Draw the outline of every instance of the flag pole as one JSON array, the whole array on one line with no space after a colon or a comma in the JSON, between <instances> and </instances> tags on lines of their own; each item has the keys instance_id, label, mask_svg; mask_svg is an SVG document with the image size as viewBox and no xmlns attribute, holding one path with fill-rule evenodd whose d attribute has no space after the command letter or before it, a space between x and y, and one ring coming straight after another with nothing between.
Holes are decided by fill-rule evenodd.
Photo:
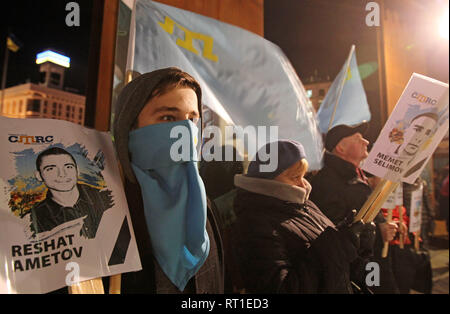
<instances>
[{"instance_id":1,"label":"flag pole","mask_svg":"<svg viewBox=\"0 0 450 314\"><path fill-rule=\"evenodd\" d=\"M341 83L339 89L338 95L335 103L332 115L329 122L328 131L331 129L332 123L333 123L337 107L338 104L341 96L344 85L346 80L348 69L350 65L351 58L353 54L355 49L355 45L352 45L351 48L349 55L347 59L345 69L344 78Z\"/></svg>"},{"instance_id":2,"label":"flag pole","mask_svg":"<svg viewBox=\"0 0 450 314\"><path fill-rule=\"evenodd\" d=\"M1 90L1 96L0 111L0 115L4 114L3 113L4 101L4 96L6 83L7 73L8 64L9 54L8 44L6 44L5 47L5 55L4 60L2 77Z\"/></svg>"}]
</instances>

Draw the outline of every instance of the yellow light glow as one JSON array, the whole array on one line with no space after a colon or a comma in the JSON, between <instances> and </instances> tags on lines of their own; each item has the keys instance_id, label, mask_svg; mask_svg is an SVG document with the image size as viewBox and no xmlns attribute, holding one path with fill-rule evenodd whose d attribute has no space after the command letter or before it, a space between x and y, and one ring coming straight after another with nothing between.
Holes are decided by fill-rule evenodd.
<instances>
[{"instance_id":1,"label":"yellow light glow","mask_svg":"<svg viewBox=\"0 0 450 314\"><path fill-rule=\"evenodd\" d=\"M449 38L449 16L448 9L447 11L443 17L442 18L440 24L440 36L448 40Z\"/></svg>"}]
</instances>

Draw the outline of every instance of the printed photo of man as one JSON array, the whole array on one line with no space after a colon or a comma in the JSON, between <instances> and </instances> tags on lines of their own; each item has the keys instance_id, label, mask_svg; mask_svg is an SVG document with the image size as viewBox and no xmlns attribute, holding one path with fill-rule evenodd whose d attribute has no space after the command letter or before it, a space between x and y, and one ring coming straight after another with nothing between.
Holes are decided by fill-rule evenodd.
<instances>
[{"instance_id":1,"label":"printed photo of man","mask_svg":"<svg viewBox=\"0 0 450 314\"><path fill-rule=\"evenodd\" d=\"M418 161L413 161L417 154L426 148L426 143L432 138L436 131L436 127L438 122L438 115L432 112L428 112L417 115L413 118L408 128L404 131L403 144L399 145L396 151L400 156L406 158L407 162L408 170L406 170L403 176L405 178L409 177L417 171L420 170L427 159L427 156Z\"/></svg>"},{"instance_id":2,"label":"printed photo of man","mask_svg":"<svg viewBox=\"0 0 450 314\"><path fill-rule=\"evenodd\" d=\"M31 229L34 235L43 232L47 232L64 223L83 217L83 225L79 234L90 239L95 237L99 225L104 211L113 206L111 191L102 191L84 184L78 183L79 171L75 158L67 151L58 147L52 147L43 151L37 156L35 176L37 180L44 183L48 189L45 199L34 206L31 210Z\"/></svg>"},{"instance_id":3,"label":"printed photo of man","mask_svg":"<svg viewBox=\"0 0 450 314\"><path fill-rule=\"evenodd\" d=\"M436 126L438 119L437 114L428 112L420 114L413 118L408 128L404 132L403 139L403 143L397 147L396 153L408 157L412 160L419 151L420 151L423 144L434 135Z\"/></svg>"}]
</instances>

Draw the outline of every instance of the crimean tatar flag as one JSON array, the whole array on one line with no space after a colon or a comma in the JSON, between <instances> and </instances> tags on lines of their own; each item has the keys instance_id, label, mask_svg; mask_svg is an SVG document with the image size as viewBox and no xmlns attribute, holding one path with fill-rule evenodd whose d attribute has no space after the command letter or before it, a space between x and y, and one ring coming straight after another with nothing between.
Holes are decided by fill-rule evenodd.
<instances>
[{"instance_id":1,"label":"crimean tatar flag","mask_svg":"<svg viewBox=\"0 0 450 314\"><path fill-rule=\"evenodd\" d=\"M358 69L356 58L354 51L354 46L352 46L349 56L341 70L333 82L317 113L317 117L319 121L319 128L322 133L327 133L332 127L343 124L350 125L355 125L371 119L371 114L362 82Z\"/></svg>"}]
</instances>

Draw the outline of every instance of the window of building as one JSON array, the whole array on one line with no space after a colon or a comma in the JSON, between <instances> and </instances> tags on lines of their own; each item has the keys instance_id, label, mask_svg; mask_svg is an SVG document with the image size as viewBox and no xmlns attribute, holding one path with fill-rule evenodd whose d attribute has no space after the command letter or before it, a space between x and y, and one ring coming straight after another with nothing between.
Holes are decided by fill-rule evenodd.
<instances>
[{"instance_id":1,"label":"window of building","mask_svg":"<svg viewBox=\"0 0 450 314\"><path fill-rule=\"evenodd\" d=\"M27 102L27 111L38 112L40 112L40 106L41 104L40 99L28 99Z\"/></svg>"},{"instance_id":2,"label":"window of building","mask_svg":"<svg viewBox=\"0 0 450 314\"><path fill-rule=\"evenodd\" d=\"M323 89L319 89L319 96L325 96L325 90Z\"/></svg>"},{"instance_id":3,"label":"window of building","mask_svg":"<svg viewBox=\"0 0 450 314\"><path fill-rule=\"evenodd\" d=\"M40 72L39 77L39 82L41 83L45 83L46 76L46 72Z\"/></svg>"},{"instance_id":4,"label":"window of building","mask_svg":"<svg viewBox=\"0 0 450 314\"><path fill-rule=\"evenodd\" d=\"M61 75L59 73L55 73L53 71L50 75L50 83L54 85L59 85L61 80Z\"/></svg>"}]
</instances>

